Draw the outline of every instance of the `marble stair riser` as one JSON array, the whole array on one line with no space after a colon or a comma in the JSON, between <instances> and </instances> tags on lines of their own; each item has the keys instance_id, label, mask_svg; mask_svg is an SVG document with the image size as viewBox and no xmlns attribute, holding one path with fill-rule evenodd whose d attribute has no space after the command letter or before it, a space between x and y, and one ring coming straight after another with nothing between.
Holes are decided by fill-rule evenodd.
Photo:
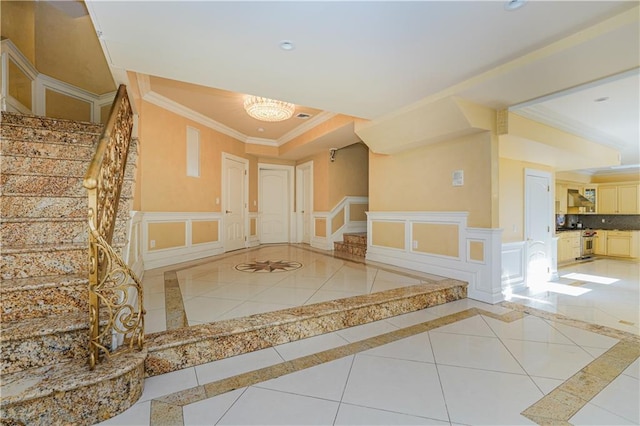
<instances>
[{"instance_id":1,"label":"marble stair riser","mask_svg":"<svg viewBox=\"0 0 640 426\"><path fill-rule=\"evenodd\" d=\"M87 196L63 197L31 196L14 195L10 196L4 195L2 204L0 202L0 215L4 218L41 218L45 217L50 218L86 218L88 211ZM121 197L119 210L116 218L126 221L129 217L129 213L128 209L123 207L128 205L129 199Z\"/></svg>"},{"instance_id":2,"label":"marble stair riser","mask_svg":"<svg viewBox=\"0 0 640 426\"><path fill-rule=\"evenodd\" d=\"M348 243L334 242L334 251L352 254L358 256L362 257L366 256L366 249L367 249L366 245Z\"/></svg>"},{"instance_id":3,"label":"marble stair riser","mask_svg":"<svg viewBox=\"0 0 640 426\"><path fill-rule=\"evenodd\" d=\"M59 220L44 221L38 220L14 222L4 222L0 223L0 231L1 241L3 245L19 246L23 245L40 244L55 244L88 242L88 222L83 218L79 218L74 220ZM118 220L114 232L113 239L117 241L123 241L125 238L126 223L122 220Z\"/></svg>"},{"instance_id":4,"label":"marble stair riser","mask_svg":"<svg viewBox=\"0 0 640 426\"><path fill-rule=\"evenodd\" d=\"M2 125L0 130L0 137L6 140L24 141L31 142L41 142L63 144L72 146L77 145L82 145L95 146L100 137L99 133L59 131L49 129L35 128L20 126Z\"/></svg>"},{"instance_id":5,"label":"marble stair riser","mask_svg":"<svg viewBox=\"0 0 640 426\"><path fill-rule=\"evenodd\" d=\"M424 285L392 290L369 295L337 300L283 310L276 313L257 314L250 317L218 322L212 324L174 330L147 335L148 356L145 365L147 376L154 376L269 347L346 328L351 327L453 301L467 297L467 284L456 280L444 280L438 283L438 288ZM243 321L249 325L242 326ZM280 319L274 322L273 317Z\"/></svg>"},{"instance_id":6,"label":"marble stair riser","mask_svg":"<svg viewBox=\"0 0 640 426\"><path fill-rule=\"evenodd\" d=\"M84 178L90 162L89 160L77 160L50 158L19 156L3 155L3 163L2 172L17 175L36 175L77 177Z\"/></svg>"},{"instance_id":7,"label":"marble stair riser","mask_svg":"<svg viewBox=\"0 0 640 426\"><path fill-rule=\"evenodd\" d=\"M147 351L134 351L97 366L95 370L90 371L85 360L73 360L63 365L42 367L29 374L22 372L3 375L3 381L12 385L13 393L4 392L0 405L0 416L5 424L44 425L48 426L55 424L94 425L115 416L132 406L141 396L144 386L144 361Z\"/></svg>"},{"instance_id":8,"label":"marble stair riser","mask_svg":"<svg viewBox=\"0 0 640 426\"><path fill-rule=\"evenodd\" d=\"M3 154L2 172L8 174L33 176L33 175L56 176L62 176L84 178L88 169L90 163L90 159L63 159L51 157L12 155ZM135 178L135 165L128 163L128 167L125 168L125 177L129 179Z\"/></svg>"},{"instance_id":9,"label":"marble stair riser","mask_svg":"<svg viewBox=\"0 0 640 426\"><path fill-rule=\"evenodd\" d=\"M360 244L366 246L367 244L367 236L365 235L344 234L343 238L343 242L347 244Z\"/></svg>"},{"instance_id":10,"label":"marble stair riser","mask_svg":"<svg viewBox=\"0 0 640 426\"><path fill-rule=\"evenodd\" d=\"M2 115L2 127L17 127L22 126L32 128L48 129L56 131L91 133L97 134L101 133L104 126L98 123L74 121L71 120L51 118L13 113L8 113L4 112Z\"/></svg>"},{"instance_id":11,"label":"marble stair riser","mask_svg":"<svg viewBox=\"0 0 640 426\"><path fill-rule=\"evenodd\" d=\"M23 141L7 140L1 140L1 150L4 155L17 155L35 157L73 159L88 159L92 158L95 148L89 145L78 145L72 146L65 144L44 143Z\"/></svg>"},{"instance_id":12,"label":"marble stair riser","mask_svg":"<svg viewBox=\"0 0 640 426\"><path fill-rule=\"evenodd\" d=\"M2 174L1 178L3 189L3 194L44 195L53 196L73 196L83 193L80 191L85 191L82 185L82 178L72 178L53 176L30 176L20 175ZM121 195L130 199L133 192L133 181L127 178L123 183Z\"/></svg>"},{"instance_id":13,"label":"marble stair riser","mask_svg":"<svg viewBox=\"0 0 640 426\"><path fill-rule=\"evenodd\" d=\"M2 279L6 279L70 274L77 273L88 273L88 245L65 245L57 247L51 247L47 246L41 247L37 246L19 249L3 247L2 260L0 267Z\"/></svg>"},{"instance_id":14,"label":"marble stair riser","mask_svg":"<svg viewBox=\"0 0 640 426\"><path fill-rule=\"evenodd\" d=\"M3 337L0 343L0 374L12 373L62 362L73 359L82 360L88 360L89 329L87 320L86 325L80 328L69 330L59 330L43 335L23 336L19 339L7 339L7 331L3 331Z\"/></svg>"},{"instance_id":15,"label":"marble stair riser","mask_svg":"<svg viewBox=\"0 0 640 426\"><path fill-rule=\"evenodd\" d=\"M6 322L57 315L76 314L88 312L88 278L80 276L71 278L64 276L51 276L46 280L30 285L22 285L22 279L0 281L0 313L2 320Z\"/></svg>"}]
</instances>

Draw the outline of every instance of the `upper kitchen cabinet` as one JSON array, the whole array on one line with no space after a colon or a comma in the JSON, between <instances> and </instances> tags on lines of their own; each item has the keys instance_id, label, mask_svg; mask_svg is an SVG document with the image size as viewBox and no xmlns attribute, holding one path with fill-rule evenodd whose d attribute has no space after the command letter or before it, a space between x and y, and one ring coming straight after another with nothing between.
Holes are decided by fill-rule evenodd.
<instances>
[{"instance_id":1,"label":"upper kitchen cabinet","mask_svg":"<svg viewBox=\"0 0 640 426\"><path fill-rule=\"evenodd\" d=\"M555 204L556 214L567 214L567 185L563 183L556 183L555 188Z\"/></svg>"},{"instance_id":2,"label":"upper kitchen cabinet","mask_svg":"<svg viewBox=\"0 0 640 426\"><path fill-rule=\"evenodd\" d=\"M640 185L636 183L626 183L624 184L615 184L599 185L597 201L598 209L599 214L640 214L639 197L639 189Z\"/></svg>"}]
</instances>

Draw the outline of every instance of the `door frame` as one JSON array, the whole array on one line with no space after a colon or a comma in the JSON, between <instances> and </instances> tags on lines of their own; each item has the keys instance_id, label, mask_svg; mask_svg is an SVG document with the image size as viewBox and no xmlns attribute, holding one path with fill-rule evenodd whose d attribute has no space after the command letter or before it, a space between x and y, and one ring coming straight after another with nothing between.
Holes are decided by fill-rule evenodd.
<instances>
[{"instance_id":1,"label":"door frame","mask_svg":"<svg viewBox=\"0 0 640 426\"><path fill-rule=\"evenodd\" d=\"M548 280L552 277L553 272L556 268L554 264L554 259L552 247L553 238L552 231L555 227L554 212L555 208L554 193L552 187L554 184L552 173L542 170L525 168L524 173L524 226L523 233L525 245L525 285L528 286L529 266L529 229L531 220L530 216L535 213L532 212L528 202L530 189L527 182L529 176L535 177L546 178L548 187L547 198L548 211L543 213L547 220L547 224L548 230L545 242L545 250L548 266Z\"/></svg>"},{"instance_id":2,"label":"door frame","mask_svg":"<svg viewBox=\"0 0 640 426\"><path fill-rule=\"evenodd\" d=\"M295 241L298 243L302 243L304 234L304 220L303 213L301 213L303 207L302 202L303 197L302 196L304 189L301 182L304 171L308 169L310 180L309 184L310 216L309 225L310 227L309 232L310 244L313 237L314 230L313 215L314 186L313 175L313 160L297 165L295 169L296 171L296 201L295 203L296 207L295 212L296 210L296 237Z\"/></svg>"},{"instance_id":3,"label":"door frame","mask_svg":"<svg viewBox=\"0 0 640 426\"><path fill-rule=\"evenodd\" d=\"M221 205L222 227L222 241L224 253L228 251L226 245L226 231L225 220L226 216L224 212L227 208L226 203L228 187L227 176L227 161L232 160L243 164L244 171L243 186L244 198L243 203L244 207L242 212L243 218L242 222L244 241L244 249L248 246L247 230L249 229L248 200L249 200L248 188L249 174L248 176L249 164L249 160L235 155L224 152L222 152L221 185L221 196L222 200Z\"/></svg>"},{"instance_id":4,"label":"door frame","mask_svg":"<svg viewBox=\"0 0 640 426\"><path fill-rule=\"evenodd\" d=\"M289 230L288 235L288 242L297 241L296 234L296 221L291 219L295 213L294 194L295 185L294 178L295 167L294 166L263 163L258 163L258 218L259 222L258 227L258 236L261 241L262 225L261 227L262 213L262 205L263 201L262 192L262 176L261 172L264 170L283 170L287 171L288 203L288 208L287 221Z\"/></svg>"}]
</instances>

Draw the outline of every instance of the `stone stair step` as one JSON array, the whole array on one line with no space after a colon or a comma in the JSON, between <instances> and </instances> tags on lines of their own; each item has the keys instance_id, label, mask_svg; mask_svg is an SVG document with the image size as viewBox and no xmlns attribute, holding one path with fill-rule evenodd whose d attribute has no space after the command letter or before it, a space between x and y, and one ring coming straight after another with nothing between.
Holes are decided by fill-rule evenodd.
<instances>
[{"instance_id":1,"label":"stone stair step","mask_svg":"<svg viewBox=\"0 0 640 426\"><path fill-rule=\"evenodd\" d=\"M351 254L356 256L365 257L367 248L366 244L361 244L338 242L334 242L334 251Z\"/></svg>"},{"instance_id":2,"label":"stone stair step","mask_svg":"<svg viewBox=\"0 0 640 426\"><path fill-rule=\"evenodd\" d=\"M30 195L71 196L83 194L85 190L82 184L84 179L77 177L51 176L29 176L4 173L0 176L3 189L3 195L13 195L17 194ZM133 181L130 179L125 179L122 188L122 196L131 198L133 193Z\"/></svg>"},{"instance_id":3,"label":"stone stair step","mask_svg":"<svg viewBox=\"0 0 640 426\"><path fill-rule=\"evenodd\" d=\"M3 245L0 266L0 275L2 279L8 279L80 273L88 273L88 245L85 243L39 245L9 246Z\"/></svg>"},{"instance_id":4,"label":"stone stair step","mask_svg":"<svg viewBox=\"0 0 640 426\"><path fill-rule=\"evenodd\" d=\"M343 235L343 239L344 243L351 244L356 244L367 245L367 234L365 233L346 233Z\"/></svg>"},{"instance_id":5,"label":"stone stair step","mask_svg":"<svg viewBox=\"0 0 640 426\"><path fill-rule=\"evenodd\" d=\"M80 195L63 197L19 195L3 195L3 201L0 205L0 215L4 218L32 218L47 217L54 218L58 217L77 218L87 218L87 199L86 195Z\"/></svg>"},{"instance_id":6,"label":"stone stair step","mask_svg":"<svg viewBox=\"0 0 640 426\"><path fill-rule=\"evenodd\" d=\"M70 274L68 275L59 275L10 279L0 281L0 314L3 322L34 318L40 318L55 315L65 315L71 313L81 313L86 315L88 311L88 274Z\"/></svg>"},{"instance_id":7,"label":"stone stair step","mask_svg":"<svg viewBox=\"0 0 640 426\"><path fill-rule=\"evenodd\" d=\"M81 217L79 218L32 218L2 219L0 222L0 241L7 246L18 246L40 244L88 243L88 226L87 219ZM126 219L117 219L114 231L113 240L116 241L124 240L126 236Z\"/></svg>"},{"instance_id":8,"label":"stone stair step","mask_svg":"<svg viewBox=\"0 0 640 426\"><path fill-rule=\"evenodd\" d=\"M9 155L3 155L2 169L2 173L21 175L40 175L53 176L84 177L90 163L90 159L83 160L81 159L63 159L48 157L36 157Z\"/></svg>"},{"instance_id":9,"label":"stone stair step","mask_svg":"<svg viewBox=\"0 0 640 426\"><path fill-rule=\"evenodd\" d=\"M15 372L65 361L72 359L88 359L89 329L89 317L87 312L82 313L71 313L40 318L33 318L16 321L2 321L2 330L0 337L0 374Z\"/></svg>"},{"instance_id":10,"label":"stone stair step","mask_svg":"<svg viewBox=\"0 0 640 426\"><path fill-rule=\"evenodd\" d=\"M85 243L88 241L88 226L86 218L38 218L16 219L3 219L0 223L0 235L3 245L7 246L18 246L38 244L46 244Z\"/></svg>"},{"instance_id":11,"label":"stone stair step","mask_svg":"<svg viewBox=\"0 0 640 426\"><path fill-rule=\"evenodd\" d=\"M90 370L86 359L79 359L14 373L2 374L2 398L0 402L0 414L3 424L24 425L46 425L61 424L92 425L108 419L128 409L140 398L144 385L144 360L146 356L146 350L126 353L96 366L95 370Z\"/></svg>"},{"instance_id":12,"label":"stone stair step","mask_svg":"<svg viewBox=\"0 0 640 426\"><path fill-rule=\"evenodd\" d=\"M104 126L99 123L76 121L65 119L61 119L16 113L2 112L2 125L9 127L23 127L45 129L57 131L76 132L100 134Z\"/></svg>"},{"instance_id":13,"label":"stone stair step","mask_svg":"<svg viewBox=\"0 0 640 426\"><path fill-rule=\"evenodd\" d=\"M78 144L71 146L68 144L8 140L2 139L1 144L1 148L3 155L18 155L34 157L44 157L72 159L76 158L85 159L91 159L95 151L94 145L86 145Z\"/></svg>"}]
</instances>

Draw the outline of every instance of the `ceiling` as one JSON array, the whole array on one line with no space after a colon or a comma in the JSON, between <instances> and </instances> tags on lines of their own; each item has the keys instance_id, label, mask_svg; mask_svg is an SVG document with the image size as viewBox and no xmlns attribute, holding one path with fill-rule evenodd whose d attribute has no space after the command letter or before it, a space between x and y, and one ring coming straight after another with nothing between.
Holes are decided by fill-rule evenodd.
<instances>
[{"instance_id":1,"label":"ceiling","mask_svg":"<svg viewBox=\"0 0 640 426\"><path fill-rule=\"evenodd\" d=\"M120 2L89 0L85 1L114 75L124 75L123 70L136 72L146 82L149 97L177 103L244 136L244 141L280 145L298 129L317 125L337 113L374 121L387 119L418 103L444 96L457 96L498 109L509 108L515 112L563 128L593 141L621 149L623 165L638 164L640 30L637 1L530 1L516 11L507 11L501 1L362 1L346 2L324 1L308 2L136 1ZM296 103L297 110L312 115L307 121L294 118L278 124L259 122L245 115L241 106L243 94L253 94ZM291 41L293 50L280 49L281 41ZM593 101L608 96L606 102Z\"/></svg>"}]
</instances>

